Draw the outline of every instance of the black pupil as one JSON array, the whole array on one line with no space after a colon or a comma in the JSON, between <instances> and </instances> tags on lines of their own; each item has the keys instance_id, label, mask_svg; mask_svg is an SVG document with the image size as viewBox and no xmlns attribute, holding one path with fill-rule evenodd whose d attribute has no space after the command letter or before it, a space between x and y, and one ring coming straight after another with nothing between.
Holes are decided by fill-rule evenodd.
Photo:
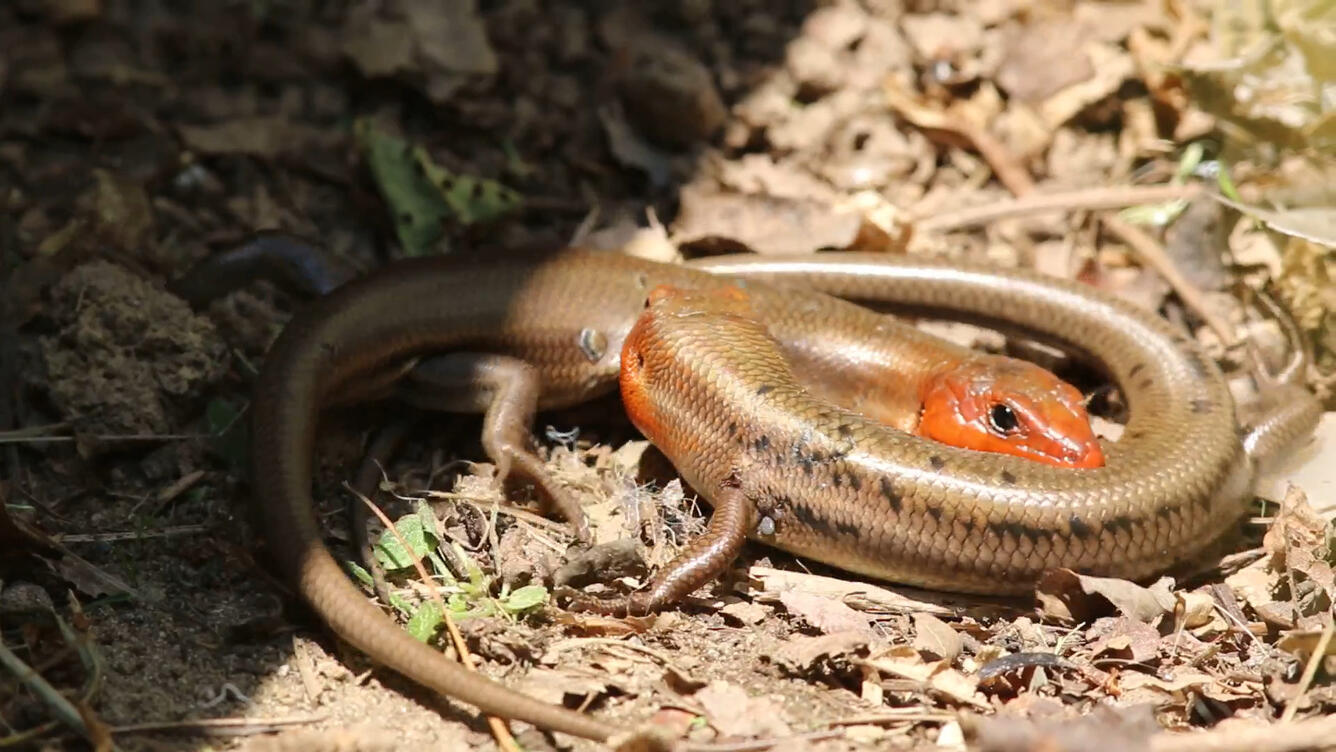
<instances>
[{"instance_id":1,"label":"black pupil","mask_svg":"<svg viewBox=\"0 0 1336 752\"><path fill-rule=\"evenodd\" d=\"M997 404L992 407L990 413L990 418L991 422L996 429L1003 432L1010 432L1018 428L1019 424L1017 417L1010 407L1004 404Z\"/></svg>"}]
</instances>

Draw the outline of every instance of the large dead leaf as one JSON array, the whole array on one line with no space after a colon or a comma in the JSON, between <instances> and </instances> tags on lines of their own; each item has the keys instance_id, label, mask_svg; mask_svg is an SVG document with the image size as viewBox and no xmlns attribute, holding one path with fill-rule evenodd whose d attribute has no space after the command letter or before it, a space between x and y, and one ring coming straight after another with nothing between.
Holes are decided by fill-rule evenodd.
<instances>
[{"instance_id":1,"label":"large dead leaf","mask_svg":"<svg viewBox=\"0 0 1336 752\"><path fill-rule=\"evenodd\" d=\"M908 646L897 646L859 662L884 674L920 682L925 690L929 690L957 704L985 708L990 707L978 688L978 679L951 668L946 661L924 661L918 651Z\"/></svg>"},{"instance_id":2,"label":"large dead leaf","mask_svg":"<svg viewBox=\"0 0 1336 752\"><path fill-rule=\"evenodd\" d=\"M1058 569L1047 572L1036 586L1036 597L1040 603L1040 610L1047 616L1065 621L1088 622L1111 607L1120 613L1146 623L1156 623L1164 614L1171 613L1175 606L1175 599L1170 590L1171 579L1162 579L1148 589L1127 580L1079 575L1067 569Z\"/></svg>"},{"instance_id":3,"label":"large dead leaf","mask_svg":"<svg viewBox=\"0 0 1336 752\"><path fill-rule=\"evenodd\" d=\"M952 663L962 650L962 641L959 634L943 621L930 614L914 614L913 619L915 631L913 647L921 652L928 653L948 663Z\"/></svg>"},{"instance_id":4,"label":"large dead leaf","mask_svg":"<svg viewBox=\"0 0 1336 752\"><path fill-rule=\"evenodd\" d=\"M681 209L673 228L674 239L681 245L703 246L711 249L750 250L760 253L788 254L812 252L825 249L877 251L887 251L893 246L891 236L857 211L839 211L819 202L794 199L781 199L768 196L715 193L689 187L681 192Z\"/></svg>"}]
</instances>

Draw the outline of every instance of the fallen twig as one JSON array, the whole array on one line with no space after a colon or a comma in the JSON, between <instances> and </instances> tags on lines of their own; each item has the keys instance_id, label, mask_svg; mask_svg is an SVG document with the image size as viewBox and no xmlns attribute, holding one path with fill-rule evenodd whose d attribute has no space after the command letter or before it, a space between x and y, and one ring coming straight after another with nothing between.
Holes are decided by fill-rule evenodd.
<instances>
[{"instance_id":1,"label":"fallen twig","mask_svg":"<svg viewBox=\"0 0 1336 752\"><path fill-rule=\"evenodd\" d=\"M1200 290L1183 276L1164 251L1160 243L1143 230L1111 214L1101 217L1104 225L1130 247L1142 263L1152 268L1169 283L1182 302L1213 330L1226 346L1233 346L1236 340L1233 329L1228 323L1213 313L1207 305Z\"/></svg>"},{"instance_id":2,"label":"fallen twig","mask_svg":"<svg viewBox=\"0 0 1336 752\"><path fill-rule=\"evenodd\" d=\"M429 597L433 598L441 610L443 620L458 655L458 660L467 670L476 672L476 667L467 645L452 618L447 605L444 600L434 588L428 587ZM488 714L486 719L499 747L506 752L520 752L520 748L508 728L504 719ZM411 551L412 547L403 538L394 524L379 508L363 495L359 497L377 517L385 528L392 533L405 551ZM418 575L424 584L430 585L432 579L419 559L415 559L413 563Z\"/></svg>"},{"instance_id":3,"label":"fallen twig","mask_svg":"<svg viewBox=\"0 0 1336 752\"><path fill-rule=\"evenodd\" d=\"M942 232L986 224L1001 219L1057 211L1092 210L1109 210L1138 205L1190 199L1202 192L1201 184L1190 183L1177 185L1117 186L1090 188L1057 193L1032 193L1008 200L926 216L913 222L915 229L921 232Z\"/></svg>"}]
</instances>

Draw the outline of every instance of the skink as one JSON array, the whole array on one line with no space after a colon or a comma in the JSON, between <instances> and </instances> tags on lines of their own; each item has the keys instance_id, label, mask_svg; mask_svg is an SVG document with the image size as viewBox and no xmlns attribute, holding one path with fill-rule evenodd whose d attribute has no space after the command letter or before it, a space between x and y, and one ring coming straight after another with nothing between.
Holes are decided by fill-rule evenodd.
<instances>
[{"instance_id":1,"label":"skink","mask_svg":"<svg viewBox=\"0 0 1336 752\"><path fill-rule=\"evenodd\" d=\"M1240 516L1254 469L1235 428L1232 403L1218 369L1188 341L1155 317L1092 292L1018 272L986 272L908 260L839 258L795 262L713 261L715 271L765 273L869 300L900 301L1001 318L1075 343L1109 367L1131 400L1133 417L1107 468L1069 471L1014 458L957 450L909 437L855 450L837 427L832 445L822 436L784 448L799 452L786 460L797 473L821 471L828 483L811 483L802 508L830 524L807 524L815 536L786 536L777 543L803 554L860 572L888 575L947 589L1012 591L1047 567L1064 566L1136 576L1156 571L1198 550ZM605 740L620 729L597 719L527 698L466 670L401 630L356 590L322 543L310 491L317 414L330 399L360 392L363 379L391 381L407 358L440 351L504 352L524 357L541 375L543 407L571 404L613 387L624 337L652 287L662 284L710 291L732 282L693 270L610 255L572 252L541 262L507 259L475 263L436 258L405 261L346 285L297 314L274 345L256 383L252 414L254 500L278 565L335 633L368 655L414 681L491 713L586 738ZM815 316L855 319L870 314L806 292L748 283L746 293L778 341L800 342ZM737 447L721 438L746 429L751 416L737 415L735 425L711 423L704 449L695 466L726 461ZM830 474L856 451L863 461L858 476ZM714 384L680 384L693 399L710 400ZM702 493L726 485L702 474Z\"/></svg>"}]
</instances>

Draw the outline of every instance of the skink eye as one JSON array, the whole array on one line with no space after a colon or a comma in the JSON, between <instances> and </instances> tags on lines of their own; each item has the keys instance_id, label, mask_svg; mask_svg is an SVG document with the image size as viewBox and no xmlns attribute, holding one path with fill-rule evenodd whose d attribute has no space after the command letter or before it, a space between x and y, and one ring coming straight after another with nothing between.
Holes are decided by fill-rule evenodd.
<instances>
[{"instance_id":1,"label":"skink eye","mask_svg":"<svg viewBox=\"0 0 1336 752\"><path fill-rule=\"evenodd\" d=\"M990 427L996 433L1005 435L1013 432L1019 428L1019 421L1015 413L1008 405L1000 403L992 406L988 414Z\"/></svg>"}]
</instances>

